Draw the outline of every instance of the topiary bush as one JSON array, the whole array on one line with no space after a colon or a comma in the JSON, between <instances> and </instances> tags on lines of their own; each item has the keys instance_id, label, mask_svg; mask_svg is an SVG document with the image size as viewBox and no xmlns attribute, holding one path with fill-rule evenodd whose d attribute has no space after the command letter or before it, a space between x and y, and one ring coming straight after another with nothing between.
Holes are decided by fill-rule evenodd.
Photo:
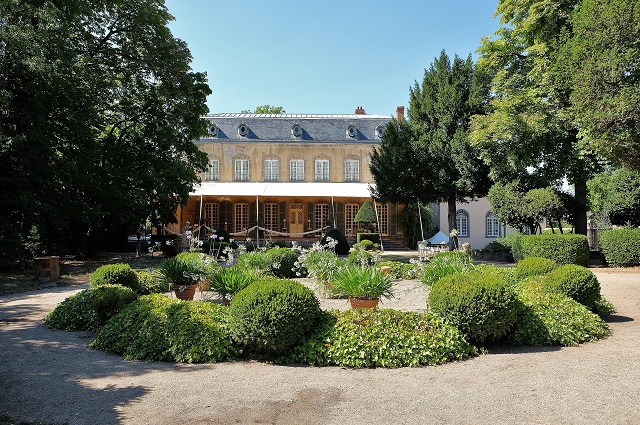
<instances>
[{"instance_id":1,"label":"topiary bush","mask_svg":"<svg viewBox=\"0 0 640 425\"><path fill-rule=\"evenodd\" d=\"M600 299L600 285L595 275L588 269L584 267L571 264L566 264L555 269L545 276L541 282L541 289L550 293L561 293L584 305L593 311L596 300Z\"/></svg>"},{"instance_id":2,"label":"topiary bush","mask_svg":"<svg viewBox=\"0 0 640 425\"><path fill-rule=\"evenodd\" d=\"M156 276L146 271L136 271L141 289L140 295L146 295L154 293L162 293L166 292L170 290L169 286L164 284L158 280Z\"/></svg>"},{"instance_id":3,"label":"topiary bush","mask_svg":"<svg viewBox=\"0 0 640 425\"><path fill-rule=\"evenodd\" d=\"M277 277L282 278L293 278L297 275L294 268L298 258L298 253L288 248L272 248L266 251L266 255L270 262L270 272Z\"/></svg>"},{"instance_id":4,"label":"topiary bush","mask_svg":"<svg viewBox=\"0 0 640 425\"><path fill-rule=\"evenodd\" d=\"M357 243L361 243L365 240L367 240L379 246L380 242L380 234L378 233L364 233L360 232L362 233L357 233L356 238L357 236Z\"/></svg>"},{"instance_id":5,"label":"topiary bush","mask_svg":"<svg viewBox=\"0 0 640 425\"><path fill-rule=\"evenodd\" d=\"M558 267L558 264L554 261L546 258L536 257L528 257L516 263L517 265L514 270L514 277L518 280L522 280L529 277L545 275Z\"/></svg>"},{"instance_id":6,"label":"topiary bush","mask_svg":"<svg viewBox=\"0 0 640 425\"><path fill-rule=\"evenodd\" d=\"M599 243L600 249L604 256L606 261L610 266L619 267L627 267L640 265L640 229L613 229L599 232Z\"/></svg>"},{"instance_id":7,"label":"topiary bush","mask_svg":"<svg viewBox=\"0 0 640 425\"><path fill-rule=\"evenodd\" d=\"M250 285L235 295L229 308L232 326L231 334L234 340L246 348L248 352L260 355L281 355L302 342L304 338L315 326L321 315L320 305L318 300L310 289L295 281L271 278L264 278Z\"/></svg>"},{"instance_id":8,"label":"topiary bush","mask_svg":"<svg viewBox=\"0 0 640 425\"><path fill-rule=\"evenodd\" d=\"M473 260L469 255L461 251L451 251L449 252L442 252L435 254L431 260L422 269L420 277L421 282L427 286L431 286L438 281L442 277L456 273L463 272L473 269Z\"/></svg>"},{"instance_id":9,"label":"topiary bush","mask_svg":"<svg viewBox=\"0 0 640 425\"><path fill-rule=\"evenodd\" d=\"M89 288L67 298L48 314L44 323L51 328L63 330L76 331L84 330L89 331L96 331L125 306L137 299L136 293L130 288L119 285L104 284L100 286Z\"/></svg>"},{"instance_id":10,"label":"topiary bush","mask_svg":"<svg viewBox=\"0 0 640 425\"><path fill-rule=\"evenodd\" d=\"M353 248L357 250L364 251L372 251L377 249L378 247L379 246L370 240L366 239L362 239L362 240L353 245Z\"/></svg>"},{"instance_id":11,"label":"topiary bush","mask_svg":"<svg viewBox=\"0 0 640 425\"><path fill-rule=\"evenodd\" d=\"M336 228L331 228L322 236L321 240L321 244L325 247L328 243L329 238L337 242L333 249L337 255L346 255L350 252L350 247L348 242L343 232Z\"/></svg>"},{"instance_id":12,"label":"topiary bush","mask_svg":"<svg viewBox=\"0 0 640 425\"><path fill-rule=\"evenodd\" d=\"M300 346L294 349L292 354L279 360L283 362L306 363L319 366L334 365L344 367L360 368L369 367L399 367L433 365L466 358L477 354L477 349L465 341L459 330L452 326L443 322L438 316L413 312L405 312L387 309L352 309L343 312L333 311L324 313L322 323L313 334Z\"/></svg>"},{"instance_id":13,"label":"topiary bush","mask_svg":"<svg viewBox=\"0 0 640 425\"><path fill-rule=\"evenodd\" d=\"M437 281L432 287L428 297L428 306L431 311L441 316L449 323L455 326L466 336L469 341L480 343L499 340L507 335L516 318L515 311L516 297L512 286L508 279L493 268L485 270L475 270L446 276Z\"/></svg>"},{"instance_id":14,"label":"topiary bush","mask_svg":"<svg viewBox=\"0 0 640 425\"><path fill-rule=\"evenodd\" d=\"M587 266L590 255L588 240L585 235L571 234L542 234L540 235L524 235L519 240L519 251L514 253L515 260L519 261L527 257L540 257L550 259L560 265L567 264L575 264Z\"/></svg>"},{"instance_id":15,"label":"topiary bush","mask_svg":"<svg viewBox=\"0 0 640 425\"><path fill-rule=\"evenodd\" d=\"M196 363L221 361L233 358L239 353L229 335L228 315L224 306L206 302L188 302L170 298L159 294L145 295L124 309L110 320L101 328L96 337L89 345L90 348L121 354L126 360L166 361Z\"/></svg>"},{"instance_id":16,"label":"topiary bush","mask_svg":"<svg viewBox=\"0 0 640 425\"><path fill-rule=\"evenodd\" d=\"M537 278L537 280L526 284L517 286L517 319L513 329L509 336L510 342L516 345L538 345L547 346L554 345L571 346L580 344L584 342L596 340L605 336L609 333L609 328L603 320L583 305L562 294L556 293L547 293L540 291L539 282L542 278Z\"/></svg>"},{"instance_id":17,"label":"topiary bush","mask_svg":"<svg viewBox=\"0 0 640 425\"><path fill-rule=\"evenodd\" d=\"M139 294L143 292L143 289L139 282L138 274L131 268L129 264L121 263L111 264L100 266L91 274L89 281L89 287L96 287L104 285L122 285L130 288Z\"/></svg>"}]
</instances>

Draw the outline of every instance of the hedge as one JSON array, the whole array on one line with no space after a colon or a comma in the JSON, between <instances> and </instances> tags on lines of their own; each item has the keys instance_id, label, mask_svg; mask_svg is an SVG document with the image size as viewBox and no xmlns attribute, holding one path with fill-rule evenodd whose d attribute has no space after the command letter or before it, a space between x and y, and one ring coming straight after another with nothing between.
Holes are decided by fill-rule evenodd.
<instances>
[{"instance_id":1,"label":"hedge","mask_svg":"<svg viewBox=\"0 0 640 425\"><path fill-rule=\"evenodd\" d=\"M540 257L549 259L555 261L558 265L569 264L575 264L587 266L590 254L587 236L574 234L543 234L541 235L528 235L518 238L518 244L513 246L513 255L515 260L519 261L527 257Z\"/></svg>"},{"instance_id":2,"label":"hedge","mask_svg":"<svg viewBox=\"0 0 640 425\"><path fill-rule=\"evenodd\" d=\"M607 263L611 266L620 267L636 266L640 265L640 229L616 229L603 231L599 233L599 245Z\"/></svg>"}]
</instances>

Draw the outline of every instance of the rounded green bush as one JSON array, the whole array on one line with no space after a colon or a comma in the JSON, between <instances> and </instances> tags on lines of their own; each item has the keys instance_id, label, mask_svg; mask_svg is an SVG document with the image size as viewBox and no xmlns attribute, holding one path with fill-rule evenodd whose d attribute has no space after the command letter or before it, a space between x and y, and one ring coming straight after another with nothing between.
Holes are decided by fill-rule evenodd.
<instances>
[{"instance_id":1,"label":"rounded green bush","mask_svg":"<svg viewBox=\"0 0 640 425\"><path fill-rule=\"evenodd\" d=\"M590 253L587 236L575 234L543 234L539 235L527 235L523 236L518 239L519 243L518 251L514 251L514 258L519 261L527 257L540 257L550 259L560 265L567 264L576 264L586 266L590 257Z\"/></svg>"},{"instance_id":2,"label":"rounded green bush","mask_svg":"<svg viewBox=\"0 0 640 425\"><path fill-rule=\"evenodd\" d=\"M558 267L558 264L554 261L546 258L538 257L528 257L520 261L519 261L514 271L514 277L518 280L522 280L529 277L536 276L545 275Z\"/></svg>"},{"instance_id":3,"label":"rounded green bush","mask_svg":"<svg viewBox=\"0 0 640 425\"><path fill-rule=\"evenodd\" d=\"M600 292L600 285L595 275L588 269L584 267L572 264L568 264L559 267L547 274L541 282L541 287L544 291L552 293L560 293L565 295L593 310L596 302L601 297Z\"/></svg>"},{"instance_id":4,"label":"rounded green bush","mask_svg":"<svg viewBox=\"0 0 640 425\"><path fill-rule=\"evenodd\" d=\"M51 328L72 331L86 330L91 331L96 331L106 323L109 319L120 311L123 307L137 299L136 293L130 288L119 285L104 285L87 289L69 297L48 314L44 323Z\"/></svg>"},{"instance_id":5,"label":"rounded green bush","mask_svg":"<svg viewBox=\"0 0 640 425\"><path fill-rule=\"evenodd\" d=\"M122 263L118 263L116 264L110 264L99 267L91 274L89 282L89 287L95 287L105 285L122 285L131 288L137 293L142 293L143 289L139 282L138 274L128 264Z\"/></svg>"},{"instance_id":6,"label":"rounded green bush","mask_svg":"<svg viewBox=\"0 0 640 425\"><path fill-rule=\"evenodd\" d=\"M444 276L433 285L428 297L428 307L435 313L441 316L449 323L455 326L471 341L481 343L488 341L499 340L507 335L515 320L515 307L516 299L514 290L508 279L493 269L480 271L472 271Z\"/></svg>"},{"instance_id":7,"label":"rounded green bush","mask_svg":"<svg viewBox=\"0 0 640 425\"><path fill-rule=\"evenodd\" d=\"M347 265L350 265L362 267L371 267L375 265L377 259L375 255L369 251L357 249L351 252L350 252L347 258Z\"/></svg>"},{"instance_id":8,"label":"rounded green bush","mask_svg":"<svg viewBox=\"0 0 640 425\"><path fill-rule=\"evenodd\" d=\"M441 318L435 315L384 309L353 309L342 312L334 311L325 314L322 323L304 344L294 349L293 353L281 360L289 362L306 363L319 366L332 365L357 368L370 367L414 367L439 364L455 360L460 360L477 354L477 349L468 343L458 329L443 322Z\"/></svg>"},{"instance_id":9,"label":"rounded green bush","mask_svg":"<svg viewBox=\"0 0 640 425\"><path fill-rule=\"evenodd\" d=\"M310 289L297 282L290 280L270 278L264 278L248 286L233 297L229 310L231 318L232 329L231 333L234 340L245 346L250 353L272 355L276 355L284 353L302 342L304 337L309 333L317 322L321 315L320 305L318 300Z\"/></svg>"},{"instance_id":10,"label":"rounded green bush","mask_svg":"<svg viewBox=\"0 0 640 425\"><path fill-rule=\"evenodd\" d=\"M158 294L153 294L142 297L122 310L102 327L93 341L89 344L90 348L121 354L127 360L167 361L195 363L223 361L234 357L239 353L229 335L228 315L225 307L213 303L182 301Z\"/></svg>"},{"instance_id":11,"label":"rounded green bush","mask_svg":"<svg viewBox=\"0 0 640 425\"><path fill-rule=\"evenodd\" d=\"M266 251L267 258L270 260L271 266L270 264L271 273L280 278L292 278L296 276L296 273L294 267L298 259L298 253L288 248L272 248Z\"/></svg>"},{"instance_id":12,"label":"rounded green bush","mask_svg":"<svg viewBox=\"0 0 640 425\"><path fill-rule=\"evenodd\" d=\"M627 267L640 265L640 229L615 229L603 231L599 233L599 245L607 263L611 266L618 267Z\"/></svg>"},{"instance_id":13,"label":"rounded green bush","mask_svg":"<svg viewBox=\"0 0 640 425\"><path fill-rule=\"evenodd\" d=\"M580 344L584 342L596 340L605 336L609 333L609 328L603 320L583 305L562 294L541 292L535 282L528 282L527 284L518 286L518 294L517 321L509 337L510 342L516 345L554 345L571 346ZM544 278L535 278L539 280Z\"/></svg>"},{"instance_id":14,"label":"rounded green bush","mask_svg":"<svg viewBox=\"0 0 640 425\"><path fill-rule=\"evenodd\" d=\"M350 247L348 242L343 232L336 228L332 228L325 233L321 240L321 245L326 246L328 243L328 238L330 238L337 242L333 250L338 255L346 255L349 253Z\"/></svg>"}]
</instances>

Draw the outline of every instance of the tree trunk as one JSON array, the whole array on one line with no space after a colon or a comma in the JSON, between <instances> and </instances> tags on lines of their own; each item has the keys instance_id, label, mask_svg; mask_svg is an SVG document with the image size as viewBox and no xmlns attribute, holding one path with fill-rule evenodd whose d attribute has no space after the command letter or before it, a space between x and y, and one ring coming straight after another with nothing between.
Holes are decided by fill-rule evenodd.
<instances>
[{"instance_id":1,"label":"tree trunk","mask_svg":"<svg viewBox=\"0 0 640 425\"><path fill-rule=\"evenodd\" d=\"M576 234L580 234L587 235L587 179L579 175L574 182L576 207L574 212L575 216L574 228Z\"/></svg>"},{"instance_id":2,"label":"tree trunk","mask_svg":"<svg viewBox=\"0 0 640 425\"><path fill-rule=\"evenodd\" d=\"M448 233L450 235L452 230L457 228L456 212L457 210L456 202L456 198L455 194L450 194L447 200L448 208L448 214L447 214L449 230ZM452 249L453 245L453 238L450 237L449 249Z\"/></svg>"}]
</instances>

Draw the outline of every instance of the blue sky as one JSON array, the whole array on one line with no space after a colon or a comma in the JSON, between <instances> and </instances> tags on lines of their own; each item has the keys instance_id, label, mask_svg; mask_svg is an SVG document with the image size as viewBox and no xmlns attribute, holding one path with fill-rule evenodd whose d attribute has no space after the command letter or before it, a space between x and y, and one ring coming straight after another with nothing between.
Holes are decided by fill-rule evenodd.
<instances>
[{"instance_id":1,"label":"blue sky","mask_svg":"<svg viewBox=\"0 0 640 425\"><path fill-rule=\"evenodd\" d=\"M452 57L474 55L482 36L492 35L500 24L493 16L498 1L476 0L343 1L241 0L214 1L210 0L166 0L167 8L176 20L169 24L174 36L187 42L193 56L193 70L207 72L209 84L213 92L207 102L211 113L238 112L265 104L283 106L287 113L353 113L357 106L362 106L369 114L394 115L396 106L408 104L409 88L416 80L421 81L424 71L443 48Z\"/></svg>"}]
</instances>

